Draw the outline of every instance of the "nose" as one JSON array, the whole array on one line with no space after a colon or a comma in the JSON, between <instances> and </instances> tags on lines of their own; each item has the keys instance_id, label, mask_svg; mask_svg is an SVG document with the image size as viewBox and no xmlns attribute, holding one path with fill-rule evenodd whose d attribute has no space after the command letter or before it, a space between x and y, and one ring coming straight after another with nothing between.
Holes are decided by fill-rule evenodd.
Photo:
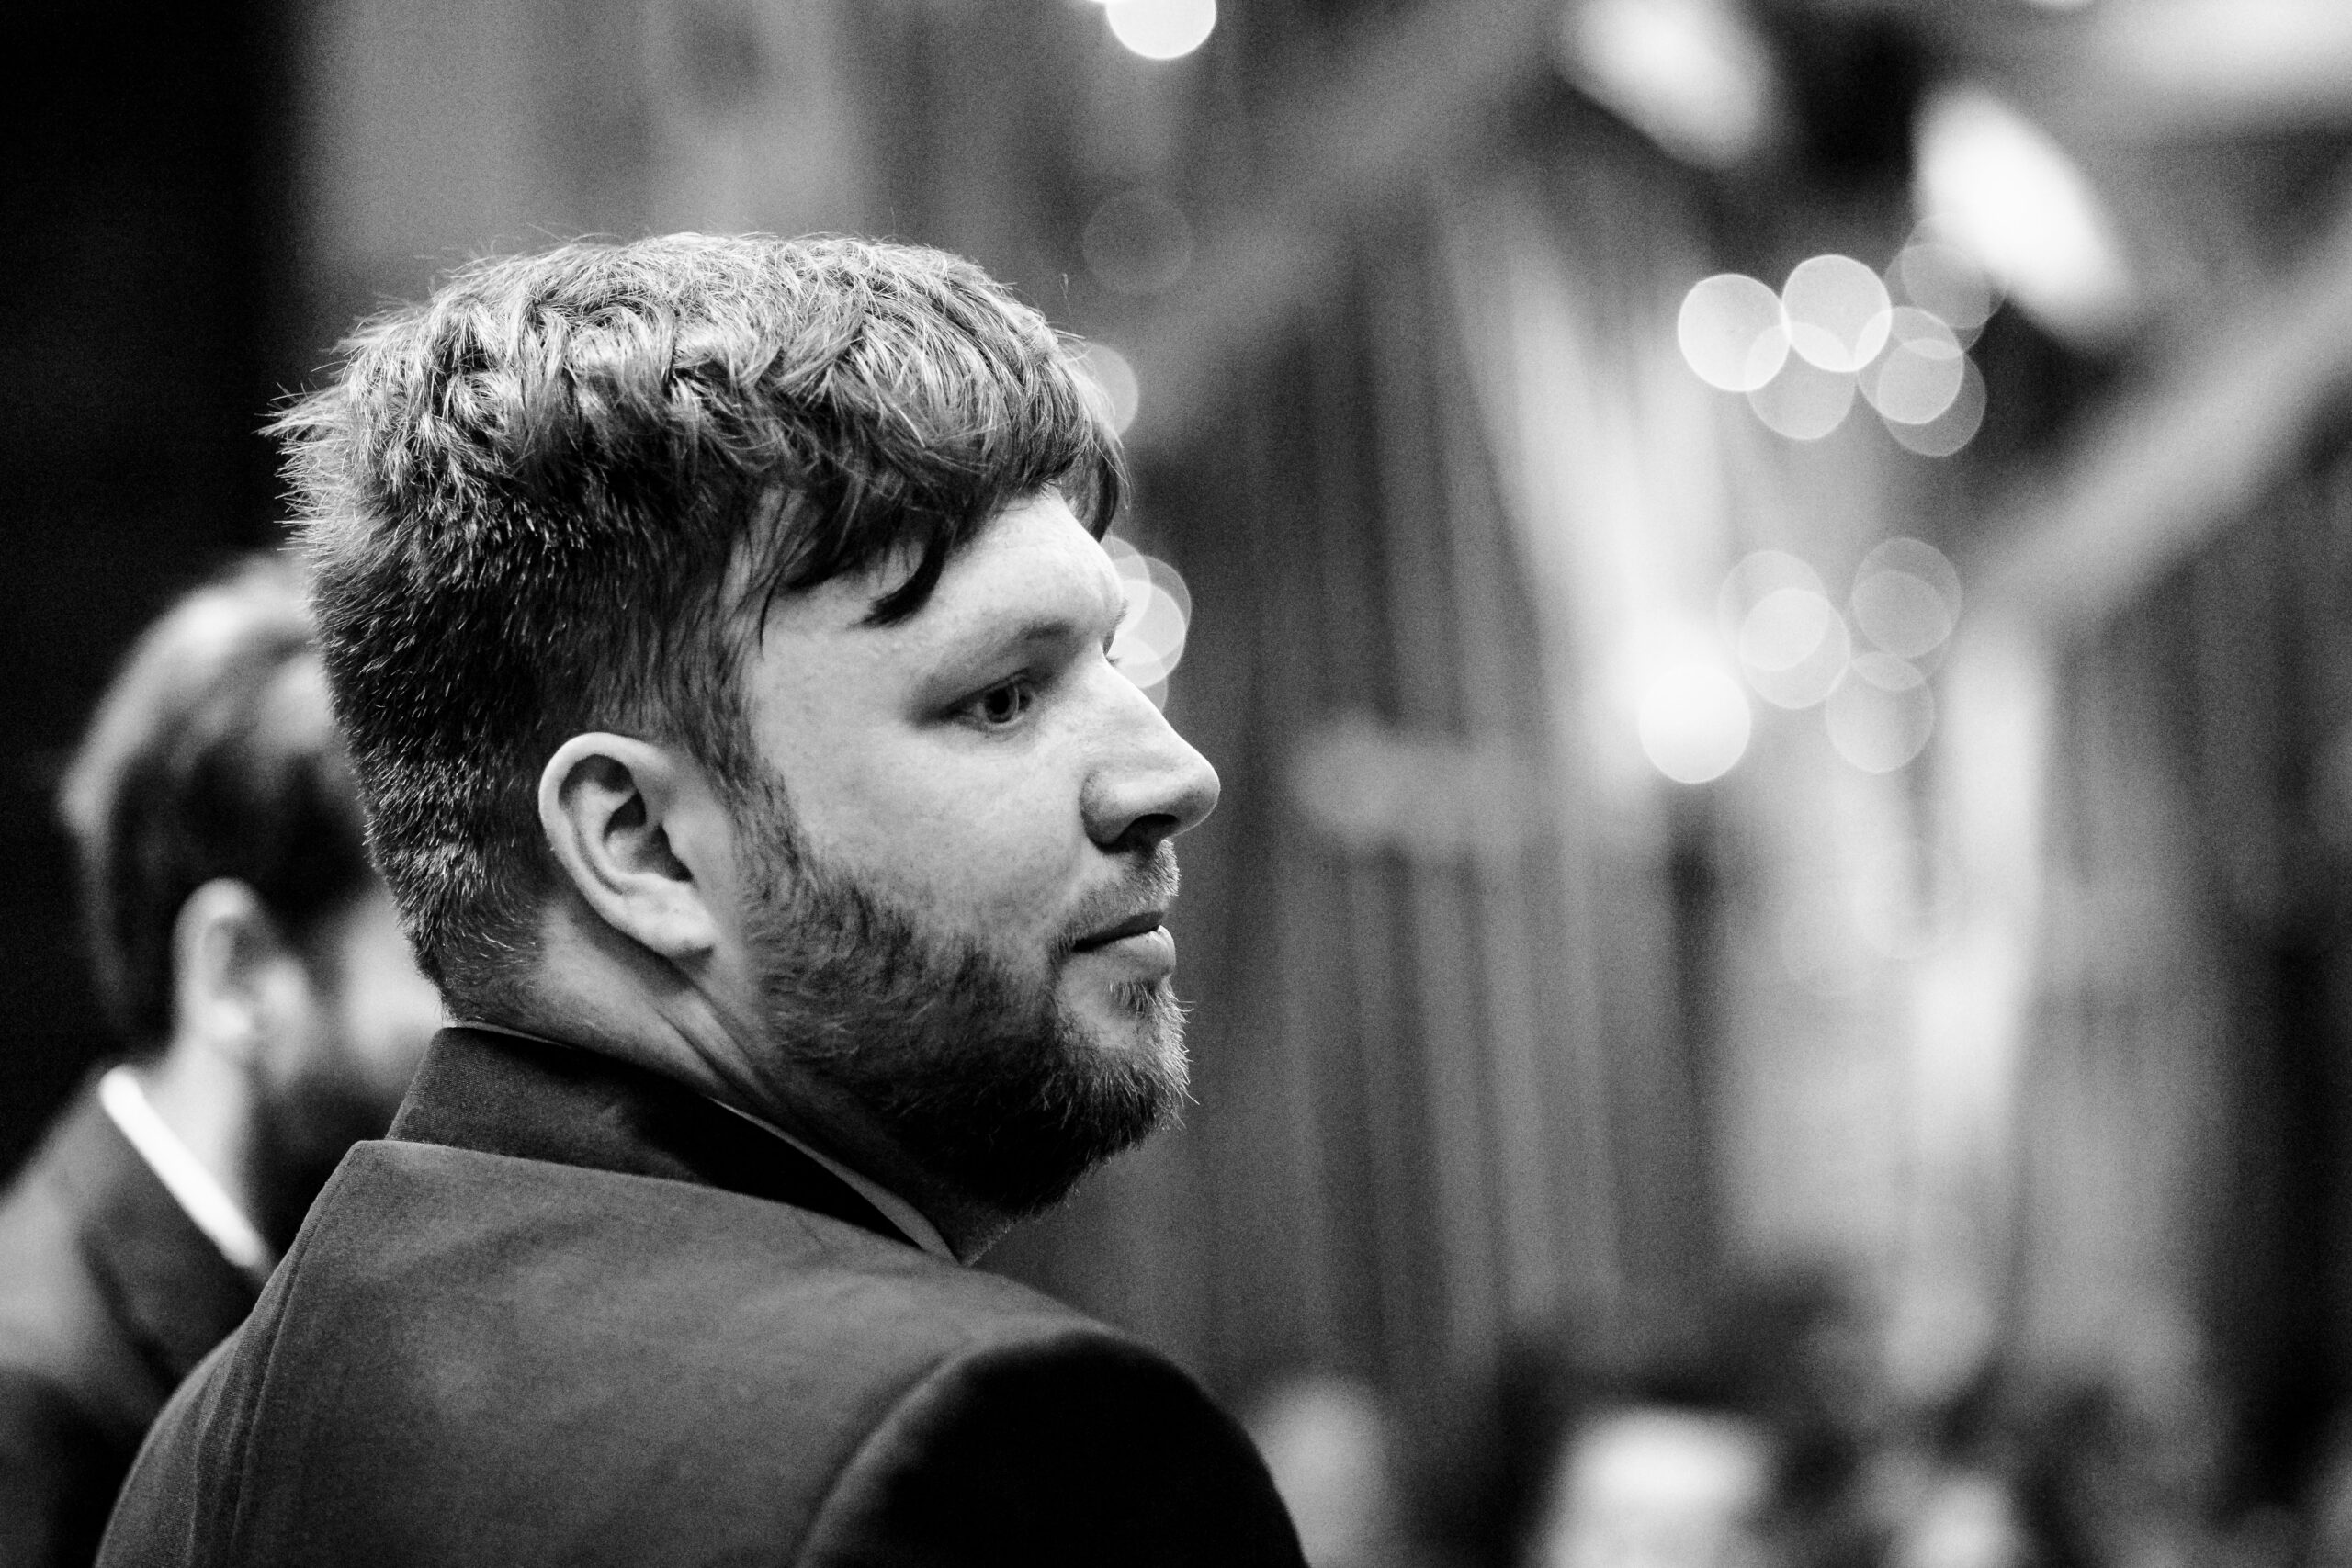
<instances>
[{"instance_id":1,"label":"nose","mask_svg":"<svg viewBox=\"0 0 2352 1568\"><path fill-rule=\"evenodd\" d=\"M1199 824L1215 807L1221 789L1216 773L1204 757L1180 736L1138 688L1114 674L1123 690L1115 740L1089 778L1081 801L1088 832L1097 846L1112 853L1148 853L1161 842Z\"/></svg>"}]
</instances>

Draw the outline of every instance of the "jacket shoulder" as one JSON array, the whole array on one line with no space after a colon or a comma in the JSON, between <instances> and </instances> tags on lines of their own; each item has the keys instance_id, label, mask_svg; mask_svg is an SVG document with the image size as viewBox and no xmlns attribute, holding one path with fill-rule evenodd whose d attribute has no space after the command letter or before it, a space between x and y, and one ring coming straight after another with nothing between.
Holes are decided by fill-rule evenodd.
<instances>
[{"instance_id":1,"label":"jacket shoulder","mask_svg":"<svg viewBox=\"0 0 2352 1568\"><path fill-rule=\"evenodd\" d=\"M87 1117L68 1113L0 1198L0 1402L15 1409L17 1424L43 1421L34 1409L69 1414L78 1425L96 1429L127 1456L170 1387L138 1354L120 1320L121 1303L95 1262L89 1228L97 1222L90 1201L91 1168L107 1156Z\"/></svg>"},{"instance_id":2,"label":"jacket shoulder","mask_svg":"<svg viewBox=\"0 0 2352 1568\"><path fill-rule=\"evenodd\" d=\"M294 1563L360 1549L372 1561L424 1564L787 1561L877 1429L903 1418L919 1389L960 1385L944 1368L1028 1364L1038 1347L1118 1342L1071 1310L1010 1281L953 1267L915 1248L816 1213L708 1187L428 1145L375 1143L347 1156L245 1327L167 1408L127 1486L105 1562Z\"/></svg>"},{"instance_id":3,"label":"jacket shoulder","mask_svg":"<svg viewBox=\"0 0 2352 1568\"><path fill-rule=\"evenodd\" d=\"M944 1359L896 1404L841 1473L813 1525L801 1562L815 1568L922 1568L1017 1562L1040 1568L1116 1562L1140 1568L1302 1568L1297 1537L1263 1463L1240 1428L1186 1375L1159 1355L1106 1329L1087 1324L1015 1344L993 1344Z\"/></svg>"}]
</instances>

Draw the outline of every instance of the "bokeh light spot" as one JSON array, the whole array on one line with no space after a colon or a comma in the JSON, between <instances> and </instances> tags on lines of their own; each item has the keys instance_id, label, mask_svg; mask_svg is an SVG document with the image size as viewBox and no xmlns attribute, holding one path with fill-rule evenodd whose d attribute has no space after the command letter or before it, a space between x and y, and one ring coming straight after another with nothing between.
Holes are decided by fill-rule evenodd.
<instances>
[{"instance_id":1,"label":"bokeh light spot","mask_svg":"<svg viewBox=\"0 0 2352 1568\"><path fill-rule=\"evenodd\" d=\"M1637 719L1639 739L1646 757L1666 777L1685 784L1706 783L1728 772L1746 751L1753 725L1747 698L1736 682L1713 663L1690 662L1671 669L1653 682L1641 701Z\"/></svg>"},{"instance_id":2,"label":"bokeh light spot","mask_svg":"<svg viewBox=\"0 0 2352 1568\"><path fill-rule=\"evenodd\" d=\"M1988 321L1998 301L1992 280L1971 254L1961 247L1931 239L1921 239L1905 245L1890 270L1890 281L1906 302L1939 318L1957 334L1973 335Z\"/></svg>"},{"instance_id":3,"label":"bokeh light spot","mask_svg":"<svg viewBox=\"0 0 2352 1568\"><path fill-rule=\"evenodd\" d=\"M1954 404L1964 380L1964 352L1955 334L1940 319L1917 308L1905 306L1892 311L1890 341L1885 353L1861 376L1861 391L1887 421L1912 425L1928 424Z\"/></svg>"},{"instance_id":4,"label":"bokeh light spot","mask_svg":"<svg viewBox=\"0 0 2352 1568\"><path fill-rule=\"evenodd\" d=\"M1917 660L1939 647L1949 637L1953 626L1948 608L1931 586L1907 572L1883 570L1857 582L1851 603L1855 626L1879 649L1901 658Z\"/></svg>"},{"instance_id":5,"label":"bokeh light spot","mask_svg":"<svg viewBox=\"0 0 2352 1568\"><path fill-rule=\"evenodd\" d=\"M1192 605L1190 593L1180 574L1169 563L1143 554L1114 534L1103 540L1126 590L1126 613L1114 637L1110 656L1114 663L1158 702L1163 700L1167 682L1181 661L1188 632Z\"/></svg>"},{"instance_id":6,"label":"bokeh light spot","mask_svg":"<svg viewBox=\"0 0 2352 1568\"><path fill-rule=\"evenodd\" d=\"M1845 419L1855 399L1858 379L1852 372L1823 369L1805 358L1792 355L1770 382L1747 394L1751 407L1763 423L1786 438L1803 441L1819 440L1833 433Z\"/></svg>"},{"instance_id":7,"label":"bokeh light spot","mask_svg":"<svg viewBox=\"0 0 2352 1568\"><path fill-rule=\"evenodd\" d=\"M1984 377L1972 358L1961 360L1962 381L1952 404L1926 424L1909 424L1882 417L1888 432L1898 444L1917 454L1935 457L1951 457L1966 446L1981 428L1988 404Z\"/></svg>"},{"instance_id":8,"label":"bokeh light spot","mask_svg":"<svg viewBox=\"0 0 2352 1568\"><path fill-rule=\"evenodd\" d=\"M1770 593L1747 615L1737 645L1742 662L1757 669L1775 671L1788 670L1813 655L1827 634L1827 624L1837 614L1823 594L1810 589L1791 587Z\"/></svg>"},{"instance_id":9,"label":"bokeh light spot","mask_svg":"<svg viewBox=\"0 0 2352 1568\"><path fill-rule=\"evenodd\" d=\"M1139 381L1129 361L1116 350L1102 343L1089 343L1080 358L1091 382L1084 389L1099 399L1097 408L1115 431L1124 434L1134 422L1139 403Z\"/></svg>"},{"instance_id":10,"label":"bokeh light spot","mask_svg":"<svg viewBox=\"0 0 2352 1568\"><path fill-rule=\"evenodd\" d=\"M1762 550L1744 558L1726 577L1718 595L1718 624L1727 643L1737 652L1750 687L1773 705L1798 710L1820 703L1843 677L1852 643L1849 630L1828 598L1818 574L1801 558L1780 550Z\"/></svg>"},{"instance_id":11,"label":"bokeh light spot","mask_svg":"<svg viewBox=\"0 0 2352 1568\"><path fill-rule=\"evenodd\" d=\"M1144 58L1162 61L1179 58L1197 50L1213 32L1217 17L1215 0L1113 0L1103 7L1113 34L1125 48Z\"/></svg>"},{"instance_id":12,"label":"bokeh light spot","mask_svg":"<svg viewBox=\"0 0 2352 1568\"><path fill-rule=\"evenodd\" d=\"M1824 593L1810 587L1784 587L1767 594L1748 612L1737 640L1737 651L1750 685L1768 701L1783 708L1801 709L1824 701L1842 679L1852 643L1844 621Z\"/></svg>"},{"instance_id":13,"label":"bokeh light spot","mask_svg":"<svg viewBox=\"0 0 2352 1568\"><path fill-rule=\"evenodd\" d=\"M1702 280L1687 293L1678 318L1678 340L1687 362L1701 378L1718 389L1736 392L1754 391L1771 380L1787 356L1789 345L1780 297L1759 280L1739 274L1722 274Z\"/></svg>"},{"instance_id":14,"label":"bokeh light spot","mask_svg":"<svg viewBox=\"0 0 2352 1568\"><path fill-rule=\"evenodd\" d=\"M1869 266L1849 257L1828 254L1802 262L1788 277L1781 294L1793 350L1812 364L1833 372L1857 372L1871 362L1886 341L1890 301L1885 285Z\"/></svg>"},{"instance_id":15,"label":"bokeh light spot","mask_svg":"<svg viewBox=\"0 0 2352 1568\"><path fill-rule=\"evenodd\" d=\"M1933 732L1936 714L1932 694L1924 677L1914 666L1887 653L1859 654L1851 661L1849 677L1830 695L1823 711L1831 745L1846 762L1866 773L1885 773L1905 766L1920 753Z\"/></svg>"},{"instance_id":16,"label":"bokeh light spot","mask_svg":"<svg viewBox=\"0 0 2352 1568\"><path fill-rule=\"evenodd\" d=\"M1897 537L1882 542L1865 556L1858 570L1850 605L1855 626L1882 651L1917 663L1946 643L1957 626L1962 601L1960 576L1947 557L1933 547L1918 539Z\"/></svg>"},{"instance_id":17,"label":"bokeh light spot","mask_svg":"<svg viewBox=\"0 0 2352 1568\"><path fill-rule=\"evenodd\" d=\"M1824 583L1813 568L1798 557L1782 550L1764 549L1748 554L1727 573L1718 595L1718 622L1724 636L1736 645L1748 614L1766 597L1782 589L1796 588L1824 593Z\"/></svg>"}]
</instances>

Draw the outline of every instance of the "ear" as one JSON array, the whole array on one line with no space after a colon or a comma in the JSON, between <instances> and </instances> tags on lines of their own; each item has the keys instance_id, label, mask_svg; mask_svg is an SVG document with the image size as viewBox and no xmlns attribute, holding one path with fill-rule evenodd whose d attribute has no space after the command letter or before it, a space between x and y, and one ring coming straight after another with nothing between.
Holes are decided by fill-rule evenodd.
<instances>
[{"instance_id":1,"label":"ear","mask_svg":"<svg viewBox=\"0 0 2352 1568\"><path fill-rule=\"evenodd\" d=\"M578 896L605 924L662 956L679 962L707 953L717 944L720 933L706 885L676 851L676 841L700 836L680 832L684 817L707 815L713 804L698 773L664 747L605 732L574 735L557 750L543 770L538 791L539 818L553 855Z\"/></svg>"},{"instance_id":2,"label":"ear","mask_svg":"<svg viewBox=\"0 0 2352 1568\"><path fill-rule=\"evenodd\" d=\"M239 1064L250 1064L260 1053L266 1027L266 969L289 956L281 934L252 888L241 880L219 878L200 886L184 900L174 923L173 939L174 1036L198 1040L211 1051Z\"/></svg>"}]
</instances>

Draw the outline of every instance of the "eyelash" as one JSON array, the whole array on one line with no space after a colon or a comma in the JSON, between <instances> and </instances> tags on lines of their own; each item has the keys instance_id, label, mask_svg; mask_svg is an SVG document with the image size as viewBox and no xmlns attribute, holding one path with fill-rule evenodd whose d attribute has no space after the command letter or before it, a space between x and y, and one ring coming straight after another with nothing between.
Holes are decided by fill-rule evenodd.
<instances>
[{"instance_id":1,"label":"eyelash","mask_svg":"<svg viewBox=\"0 0 2352 1568\"><path fill-rule=\"evenodd\" d=\"M1036 682L1034 677L1024 674L1009 681L1001 682L976 695L965 705L967 714L984 728L1006 728L1026 715L1034 706L1039 694ZM997 698L1011 696L1018 698L1018 710L1001 718L990 716L989 710Z\"/></svg>"},{"instance_id":2,"label":"eyelash","mask_svg":"<svg viewBox=\"0 0 2352 1568\"><path fill-rule=\"evenodd\" d=\"M1042 695L1043 682L1034 671L1024 673L988 688L964 703L959 711L980 728L993 729L1008 728L1028 714ZM1006 695L1018 696L1018 711L1001 718L989 718L987 709L994 700ZM1104 656L1110 658L1114 635L1103 637L1102 646Z\"/></svg>"}]
</instances>

